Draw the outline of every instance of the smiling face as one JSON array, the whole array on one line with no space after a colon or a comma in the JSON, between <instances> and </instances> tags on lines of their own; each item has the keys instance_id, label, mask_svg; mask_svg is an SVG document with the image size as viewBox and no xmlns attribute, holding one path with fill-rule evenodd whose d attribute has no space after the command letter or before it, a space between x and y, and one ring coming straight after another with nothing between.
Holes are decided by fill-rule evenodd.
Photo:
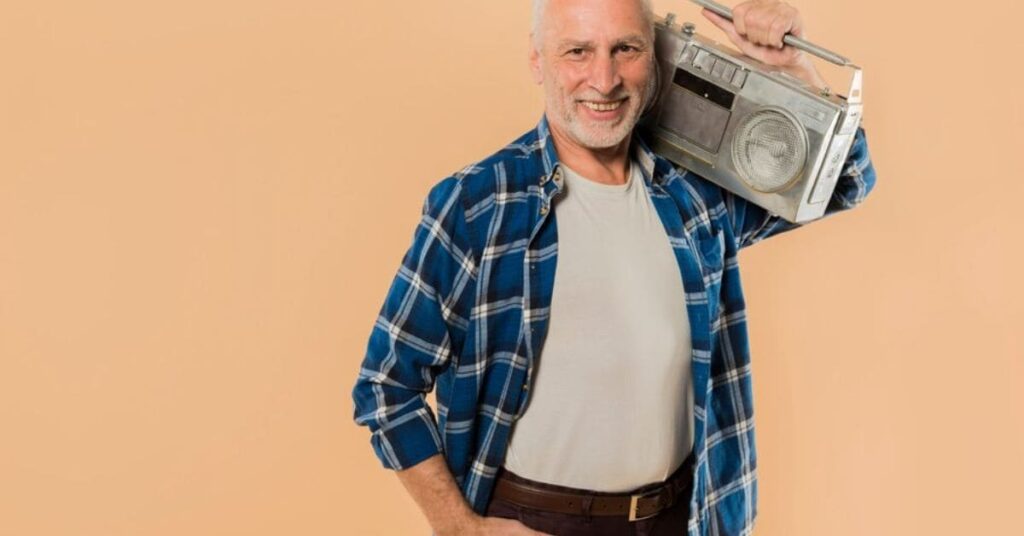
<instances>
[{"instance_id":1,"label":"smiling face","mask_svg":"<svg viewBox=\"0 0 1024 536\"><path fill-rule=\"evenodd\" d=\"M541 21L534 34L530 62L535 81L543 83L548 121L553 131L570 142L586 149L607 149L628 142L628 137L654 92L653 33L650 20L640 0L548 0L540 16Z\"/></svg>"}]
</instances>

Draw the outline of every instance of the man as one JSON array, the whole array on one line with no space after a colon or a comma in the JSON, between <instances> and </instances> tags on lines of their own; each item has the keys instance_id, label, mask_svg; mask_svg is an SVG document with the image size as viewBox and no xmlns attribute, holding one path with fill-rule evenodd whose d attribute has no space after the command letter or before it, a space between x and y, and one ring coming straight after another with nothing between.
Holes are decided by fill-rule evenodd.
<instances>
[{"instance_id":1,"label":"man","mask_svg":"<svg viewBox=\"0 0 1024 536\"><path fill-rule=\"evenodd\" d=\"M539 125L502 150L433 186L424 204L422 220L377 319L354 392L356 422L372 428L371 442L384 467L394 469L438 535L545 534L750 534L756 514L757 480L748 342L736 254L740 248L798 227L653 154L633 128L654 94L653 15L642 0L535 0L530 67L545 92L546 112ZM735 24L704 11L742 52L820 87L822 80L805 54L781 43L784 34L804 35L798 11L776 0L751 0L734 7ZM861 128L825 215L858 206L876 181ZM423 396L436 387L437 420Z\"/></svg>"}]
</instances>

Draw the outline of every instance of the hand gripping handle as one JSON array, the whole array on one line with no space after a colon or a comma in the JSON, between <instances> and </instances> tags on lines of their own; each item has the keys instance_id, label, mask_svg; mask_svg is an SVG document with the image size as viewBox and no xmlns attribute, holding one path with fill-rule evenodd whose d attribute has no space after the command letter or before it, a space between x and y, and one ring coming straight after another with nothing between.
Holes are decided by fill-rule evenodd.
<instances>
[{"instance_id":1,"label":"hand gripping handle","mask_svg":"<svg viewBox=\"0 0 1024 536\"><path fill-rule=\"evenodd\" d=\"M847 98L848 102L860 102L862 79L861 69L846 58L813 43L787 33L783 38L784 43L840 66L853 68L854 72ZM690 0L695 3L731 21L733 20L731 9L712 0Z\"/></svg>"}]
</instances>

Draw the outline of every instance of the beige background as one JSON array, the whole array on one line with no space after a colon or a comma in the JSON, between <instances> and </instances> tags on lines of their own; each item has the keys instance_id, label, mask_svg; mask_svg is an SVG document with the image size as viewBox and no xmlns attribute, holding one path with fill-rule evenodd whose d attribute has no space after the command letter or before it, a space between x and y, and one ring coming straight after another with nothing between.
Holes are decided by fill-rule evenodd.
<instances>
[{"instance_id":1,"label":"beige background","mask_svg":"<svg viewBox=\"0 0 1024 536\"><path fill-rule=\"evenodd\" d=\"M0 22L0 535L428 534L429 529L393 474L382 469L368 442L368 430L353 425L350 393L375 315L407 245L429 185L494 150L535 124L541 113L540 93L526 75L528 2L181 1L174 2L4 2ZM865 68L866 127L879 177L878 188L860 209L750 248L741 254L753 348L760 470L759 535L942 535L1007 533L1020 526L1020 482L1024 476L1024 350L1021 345L1024 115L1018 95L1021 9L1009 0L981 3L802 0L810 38L851 57ZM654 3L713 32L689 2L661 0ZM846 76L822 66L831 79Z\"/></svg>"}]
</instances>

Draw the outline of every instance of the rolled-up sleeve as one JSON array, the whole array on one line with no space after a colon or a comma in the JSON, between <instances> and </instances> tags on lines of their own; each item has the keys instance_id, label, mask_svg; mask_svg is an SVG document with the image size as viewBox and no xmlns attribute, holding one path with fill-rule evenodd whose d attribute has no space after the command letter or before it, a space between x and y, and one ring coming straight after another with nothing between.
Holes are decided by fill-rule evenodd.
<instances>
[{"instance_id":1,"label":"rolled-up sleeve","mask_svg":"<svg viewBox=\"0 0 1024 536\"><path fill-rule=\"evenodd\" d=\"M822 218L853 208L862 203L875 186L876 174L868 150L866 133L863 127L858 127L855 137L834 190ZM802 226L820 219L802 223L794 223L774 214L747 200L726 190L722 189L726 207L738 248L749 246L767 238Z\"/></svg>"},{"instance_id":2,"label":"rolled-up sleeve","mask_svg":"<svg viewBox=\"0 0 1024 536\"><path fill-rule=\"evenodd\" d=\"M448 177L432 187L423 205L422 216L374 324L353 392L355 423L369 427L373 449L385 468L399 470L408 468L444 450L434 413L426 402L426 394L433 388L435 379L461 350L468 324L466 301L472 299L476 278L476 265L471 249L464 209L460 200L461 183L455 177Z\"/></svg>"}]
</instances>

